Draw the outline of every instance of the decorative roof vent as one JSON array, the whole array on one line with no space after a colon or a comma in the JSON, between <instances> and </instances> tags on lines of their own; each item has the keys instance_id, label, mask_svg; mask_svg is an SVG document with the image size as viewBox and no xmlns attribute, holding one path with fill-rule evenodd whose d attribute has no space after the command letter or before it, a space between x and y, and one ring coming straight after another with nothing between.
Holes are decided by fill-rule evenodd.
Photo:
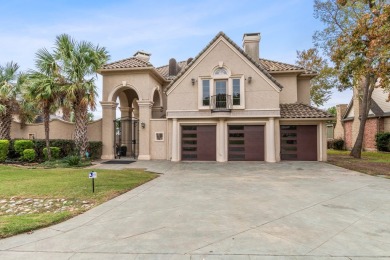
<instances>
[{"instance_id":1,"label":"decorative roof vent","mask_svg":"<svg viewBox=\"0 0 390 260\"><path fill-rule=\"evenodd\" d=\"M188 59L186 63L187 65L192 62L193 58L192 57L188 58Z\"/></svg>"},{"instance_id":2,"label":"decorative roof vent","mask_svg":"<svg viewBox=\"0 0 390 260\"><path fill-rule=\"evenodd\" d=\"M169 76L176 76L178 71L177 68L177 63L175 59L173 58L172 57L169 61Z\"/></svg>"},{"instance_id":3,"label":"decorative roof vent","mask_svg":"<svg viewBox=\"0 0 390 260\"><path fill-rule=\"evenodd\" d=\"M134 58L135 57L139 59L143 60L147 62L149 62L151 54L144 51L138 51L134 54Z\"/></svg>"}]
</instances>

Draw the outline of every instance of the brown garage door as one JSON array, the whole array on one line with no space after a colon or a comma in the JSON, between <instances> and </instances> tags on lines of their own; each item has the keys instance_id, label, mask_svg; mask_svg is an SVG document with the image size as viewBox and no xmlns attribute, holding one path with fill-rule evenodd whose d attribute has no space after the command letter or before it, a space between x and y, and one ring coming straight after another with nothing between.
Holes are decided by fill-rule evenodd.
<instances>
[{"instance_id":1,"label":"brown garage door","mask_svg":"<svg viewBox=\"0 0 390 260\"><path fill-rule=\"evenodd\" d=\"M264 161L264 126L249 126L229 125L229 132L228 157L229 161Z\"/></svg>"},{"instance_id":2,"label":"brown garage door","mask_svg":"<svg viewBox=\"0 0 390 260\"><path fill-rule=\"evenodd\" d=\"M182 160L189 160L212 161L216 161L216 126L182 126Z\"/></svg>"},{"instance_id":3,"label":"brown garage door","mask_svg":"<svg viewBox=\"0 0 390 260\"><path fill-rule=\"evenodd\" d=\"M281 160L289 160L312 161L317 161L317 125L283 125L280 127L281 141Z\"/></svg>"}]
</instances>

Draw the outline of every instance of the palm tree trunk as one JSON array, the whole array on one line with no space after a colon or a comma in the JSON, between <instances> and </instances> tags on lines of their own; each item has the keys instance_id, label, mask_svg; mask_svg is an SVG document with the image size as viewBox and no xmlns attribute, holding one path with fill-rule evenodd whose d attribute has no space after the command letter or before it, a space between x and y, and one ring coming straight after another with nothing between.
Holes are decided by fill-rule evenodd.
<instances>
[{"instance_id":1,"label":"palm tree trunk","mask_svg":"<svg viewBox=\"0 0 390 260\"><path fill-rule=\"evenodd\" d=\"M354 145L350 153L350 155L354 157L355 158L361 158L361 153L363 146L364 135L366 122L368 117L368 115L370 108L372 94L376 80L372 80L370 76L366 76L362 85L363 85L363 93L362 106L360 110L360 120L359 131ZM355 104L353 105L357 105L359 104Z\"/></svg>"},{"instance_id":2,"label":"palm tree trunk","mask_svg":"<svg viewBox=\"0 0 390 260\"><path fill-rule=\"evenodd\" d=\"M47 103L44 107L43 111L44 115L44 123L45 139L47 151L47 158L50 162L51 158L50 142L49 131L50 133L49 129L50 117L50 112L48 104Z\"/></svg>"},{"instance_id":3,"label":"palm tree trunk","mask_svg":"<svg viewBox=\"0 0 390 260\"><path fill-rule=\"evenodd\" d=\"M86 151L88 147L87 127L88 119L87 106L81 103L82 102L77 102L75 106L74 112L75 114L75 133L74 135L76 148L77 148L81 157L84 158L85 156Z\"/></svg>"},{"instance_id":4,"label":"palm tree trunk","mask_svg":"<svg viewBox=\"0 0 390 260\"><path fill-rule=\"evenodd\" d=\"M11 133L12 115L12 108L9 104L5 104L6 109L5 113L0 114L0 140L11 140L10 131Z\"/></svg>"}]
</instances>

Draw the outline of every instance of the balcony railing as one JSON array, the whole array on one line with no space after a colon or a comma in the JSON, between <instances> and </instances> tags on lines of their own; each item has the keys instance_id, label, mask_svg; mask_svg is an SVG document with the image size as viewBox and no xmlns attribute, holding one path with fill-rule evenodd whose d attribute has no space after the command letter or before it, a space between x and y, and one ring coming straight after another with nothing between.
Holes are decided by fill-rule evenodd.
<instances>
[{"instance_id":1,"label":"balcony railing","mask_svg":"<svg viewBox=\"0 0 390 260\"><path fill-rule=\"evenodd\" d=\"M212 112L227 112L231 111L232 107L232 99L231 95L223 94L216 94L218 95L211 96L211 98L210 107Z\"/></svg>"}]
</instances>

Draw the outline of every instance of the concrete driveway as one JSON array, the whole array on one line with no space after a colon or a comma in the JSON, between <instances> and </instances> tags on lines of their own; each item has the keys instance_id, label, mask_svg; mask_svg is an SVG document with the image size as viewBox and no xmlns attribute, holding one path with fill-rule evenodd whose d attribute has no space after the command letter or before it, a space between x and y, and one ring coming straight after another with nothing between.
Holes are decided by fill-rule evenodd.
<instances>
[{"instance_id":1,"label":"concrete driveway","mask_svg":"<svg viewBox=\"0 0 390 260\"><path fill-rule=\"evenodd\" d=\"M361 174L319 162L265 163L174 163L163 161L140 162L127 166L136 168L145 167L164 174L150 182L66 222L28 234L24 234L0 241L0 259L187 259L308 259L319 258L345 259L390 258L390 180ZM101 165L96 167L122 168L123 166Z\"/></svg>"}]
</instances>

